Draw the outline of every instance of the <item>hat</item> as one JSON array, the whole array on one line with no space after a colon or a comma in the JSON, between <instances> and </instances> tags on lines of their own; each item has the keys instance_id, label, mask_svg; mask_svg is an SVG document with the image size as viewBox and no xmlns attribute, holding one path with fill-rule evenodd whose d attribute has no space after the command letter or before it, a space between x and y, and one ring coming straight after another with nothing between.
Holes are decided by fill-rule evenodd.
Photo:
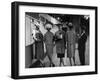
<instances>
[{"instance_id":1,"label":"hat","mask_svg":"<svg viewBox=\"0 0 100 81\"><path fill-rule=\"evenodd\" d=\"M70 21L68 24L69 26L73 26L73 25Z\"/></svg>"},{"instance_id":2,"label":"hat","mask_svg":"<svg viewBox=\"0 0 100 81\"><path fill-rule=\"evenodd\" d=\"M46 30L48 28L52 28L52 25L49 23L48 22L45 26Z\"/></svg>"},{"instance_id":3,"label":"hat","mask_svg":"<svg viewBox=\"0 0 100 81\"><path fill-rule=\"evenodd\" d=\"M57 27L64 25L61 23L59 23L55 25L59 26Z\"/></svg>"}]
</instances>

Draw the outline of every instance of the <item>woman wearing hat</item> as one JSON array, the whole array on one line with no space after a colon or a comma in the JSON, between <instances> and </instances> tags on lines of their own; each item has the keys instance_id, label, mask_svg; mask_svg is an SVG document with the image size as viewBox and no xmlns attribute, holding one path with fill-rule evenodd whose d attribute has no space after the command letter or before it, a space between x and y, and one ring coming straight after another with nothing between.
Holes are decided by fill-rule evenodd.
<instances>
[{"instance_id":1,"label":"woman wearing hat","mask_svg":"<svg viewBox=\"0 0 100 81\"><path fill-rule=\"evenodd\" d=\"M44 53L44 51L43 47L44 49L43 42L43 35L40 30L38 25L34 25L36 26L36 29L34 30L36 30L34 34L35 35L31 34L33 35L33 39L35 40L35 60L36 58L38 62L39 61L43 66Z\"/></svg>"},{"instance_id":2,"label":"woman wearing hat","mask_svg":"<svg viewBox=\"0 0 100 81\"><path fill-rule=\"evenodd\" d=\"M52 32L50 31L52 27L53 26L49 23L48 22L45 26L45 27L47 30L47 31L44 35L44 41L46 49L46 53L50 61L50 67L53 66L54 67L55 66L52 60L53 53L54 41L54 36Z\"/></svg>"},{"instance_id":3,"label":"woman wearing hat","mask_svg":"<svg viewBox=\"0 0 100 81\"><path fill-rule=\"evenodd\" d=\"M55 34L55 41L56 49L57 57L60 58L60 62L59 66L61 66L62 63L64 66L64 60L63 59L65 55L65 44L66 46L65 41L66 43L65 38L65 33L62 29L62 25L60 23L58 26L58 30Z\"/></svg>"},{"instance_id":4,"label":"woman wearing hat","mask_svg":"<svg viewBox=\"0 0 100 81\"><path fill-rule=\"evenodd\" d=\"M66 33L66 37L67 47L67 57L69 58L71 66L72 66L72 64L71 57L73 59L74 63L74 65L76 65L75 62L75 48L76 38L76 34L74 28L73 30L73 26L72 23L69 23L68 25L69 29Z\"/></svg>"}]
</instances>

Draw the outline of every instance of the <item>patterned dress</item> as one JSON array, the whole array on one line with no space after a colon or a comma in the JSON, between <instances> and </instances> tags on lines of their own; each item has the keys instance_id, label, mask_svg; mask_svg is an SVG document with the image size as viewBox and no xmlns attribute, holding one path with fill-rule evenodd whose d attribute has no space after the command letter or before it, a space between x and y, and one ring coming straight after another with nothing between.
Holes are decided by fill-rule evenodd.
<instances>
[{"instance_id":1,"label":"patterned dress","mask_svg":"<svg viewBox=\"0 0 100 81\"><path fill-rule=\"evenodd\" d=\"M54 37L53 33L49 31L50 32L47 31L44 35L44 40L46 49L46 53L51 59L53 54L54 41Z\"/></svg>"},{"instance_id":2,"label":"patterned dress","mask_svg":"<svg viewBox=\"0 0 100 81\"><path fill-rule=\"evenodd\" d=\"M66 34L67 47L67 57L69 57L70 58L75 56L75 46L76 38L76 34L74 30L69 30L71 31L67 31Z\"/></svg>"},{"instance_id":3,"label":"patterned dress","mask_svg":"<svg viewBox=\"0 0 100 81\"><path fill-rule=\"evenodd\" d=\"M42 61L44 57L44 47L43 40L43 36L41 32L39 32L35 34L37 40L35 40L35 58L39 60L41 59Z\"/></svg>"}]
</instances>

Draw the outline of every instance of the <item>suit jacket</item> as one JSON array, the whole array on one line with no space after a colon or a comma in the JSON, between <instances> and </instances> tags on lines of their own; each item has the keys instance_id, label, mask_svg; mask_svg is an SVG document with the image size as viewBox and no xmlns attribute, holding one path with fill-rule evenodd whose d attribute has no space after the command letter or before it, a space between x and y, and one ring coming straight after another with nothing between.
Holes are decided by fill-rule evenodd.
<instances>
[{"instance_id":1,"label":"suit jacket","mask_svg":"<svg viewBox=\"0 0 100 81\"><path fill-rule=\"evenodd\" d=\"M85 45L87 38L87 37L86 33L83 33L79 39L78 42L78 49L85 49Z\"/></svg>"}]
</instances>

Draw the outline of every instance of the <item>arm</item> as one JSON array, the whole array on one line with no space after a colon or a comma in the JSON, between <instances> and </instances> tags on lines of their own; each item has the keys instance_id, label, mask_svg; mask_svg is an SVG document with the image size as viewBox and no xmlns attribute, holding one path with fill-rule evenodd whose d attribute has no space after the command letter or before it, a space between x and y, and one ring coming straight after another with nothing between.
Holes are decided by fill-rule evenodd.
<instances>
[{"instance_id":1,"label":"arm","mask_svg":"<svg viewBox=\"0 0 100 81\"><path fill-rule=\"evenodd\" d=\"M46 34L44 34L43 39L44 43L46 40Z\"/></svg>"},{"instance_id":2,"label":"arm","mask_svg":"<svg viewBox=\"0 0 100 81\"><path fill-rule=\"evenodd\" d=\"M66 50L66 33L64 31L64 44Z\"/></svg>"}]
</instances>

